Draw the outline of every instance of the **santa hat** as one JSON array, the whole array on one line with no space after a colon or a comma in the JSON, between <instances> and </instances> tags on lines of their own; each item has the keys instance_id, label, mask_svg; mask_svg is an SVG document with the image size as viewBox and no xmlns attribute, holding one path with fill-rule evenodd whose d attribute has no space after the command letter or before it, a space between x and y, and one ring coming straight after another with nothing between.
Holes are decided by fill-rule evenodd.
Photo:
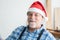
<instances>
[{"instance_id":1,"label":"santa hat","mask_svg":"<svg viewBox=\"0 0 60 40\"><path fill-rule=\"evenodd\" d=\"M48 20L47 15L47 13L42 3L38 1L37 1L33 3L30 7L28 11L29 13L29 11L32 12L36 12L42 15L46 21Z\"/></svg>"}]
</instances>

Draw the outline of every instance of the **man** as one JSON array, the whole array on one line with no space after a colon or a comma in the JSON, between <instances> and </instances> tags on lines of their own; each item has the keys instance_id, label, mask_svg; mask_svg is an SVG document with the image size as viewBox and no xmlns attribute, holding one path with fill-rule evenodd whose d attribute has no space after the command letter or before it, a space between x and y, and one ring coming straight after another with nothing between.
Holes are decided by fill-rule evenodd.
<instances>
[{"instance_id":1,"label":"man","mask_svg":"<svg viewBox=\"0 0 60 40\"><path fill-rule=\"evenodd\" d=\"M44 26L47 19L47 14L45 9L41 2L37 1L33 3L30 7L27 13L28 18L27 19L28 25L26 26L21 26L15 29L12 33L6 40L56 40L52 34L45 29L45 26Z\"/></svg>"}]
</instances>

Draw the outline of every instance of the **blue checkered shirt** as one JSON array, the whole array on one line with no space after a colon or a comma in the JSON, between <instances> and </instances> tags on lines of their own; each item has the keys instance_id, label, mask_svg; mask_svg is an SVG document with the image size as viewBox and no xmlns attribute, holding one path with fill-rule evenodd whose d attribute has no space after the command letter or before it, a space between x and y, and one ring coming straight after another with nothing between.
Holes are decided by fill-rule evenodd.
<instances>
[{"instance_id":1,"label":"blue checkered shirt","mask_svg":"<svg viewBox=\"0 0 60 40\"><path fill-rule=\"evenodd\" d=\"M23 34L20 40L37 40L37 39L39 35L38 34L42 31L40 30L45 29L45 31L43 33L40 39L41 40L56 40L52 34L48 31L46 30L45 27L42 26L40 29L35 30L32 32L29 31L27 26L26 29ZM12 35L7 36L9 37L5 39L7 40L16 40L20 37L19 36L25 27L26 26L20 26L14 30L11 34Z\"/></svg>"}]
</instances>

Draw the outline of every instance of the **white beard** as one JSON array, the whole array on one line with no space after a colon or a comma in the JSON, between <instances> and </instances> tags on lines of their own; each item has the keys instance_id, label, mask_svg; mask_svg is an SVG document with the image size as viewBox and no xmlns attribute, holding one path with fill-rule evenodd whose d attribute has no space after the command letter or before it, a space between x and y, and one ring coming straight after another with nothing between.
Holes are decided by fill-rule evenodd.
<instances>
[{"instance_id":1,"label":"white beard","mask_svg":"<svg viewBox=\"0 0 60 40\"><path fill-rule=\"evenodd\" d=\"M29 27L34 28L36 28L36 23L34 22L30 22L29 25Z\"/></svg>"}]
</instances>

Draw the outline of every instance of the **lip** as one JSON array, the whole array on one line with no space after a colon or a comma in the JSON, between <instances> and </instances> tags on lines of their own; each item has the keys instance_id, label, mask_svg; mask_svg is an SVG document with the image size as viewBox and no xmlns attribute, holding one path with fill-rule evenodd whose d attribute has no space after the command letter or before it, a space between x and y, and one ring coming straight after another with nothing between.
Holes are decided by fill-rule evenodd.
<instances>
[{"instance_id":1,"label":"lip","mask_svg":"<svg viewBox=\"0 0 60 40\"><path fill-rule=\"evenodd\" d=\"M36 22L34 21L29 21L32 22Z\"/></svg>"}]
</instances>

